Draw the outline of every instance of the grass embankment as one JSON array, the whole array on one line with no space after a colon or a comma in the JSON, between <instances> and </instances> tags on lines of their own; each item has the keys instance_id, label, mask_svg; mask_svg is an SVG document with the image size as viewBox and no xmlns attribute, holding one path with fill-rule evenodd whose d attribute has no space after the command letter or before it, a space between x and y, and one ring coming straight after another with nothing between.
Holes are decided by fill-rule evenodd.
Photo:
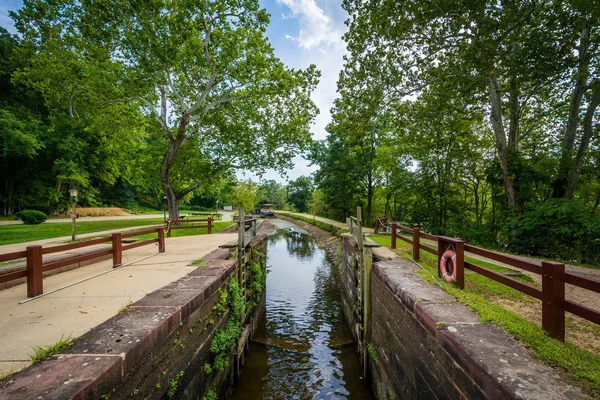
<instances>
[{"instance_id":1,"label":"grass embankment","mask_svg":"<svg viewBox=\"0 0 600 400\"><path fill-rule=\"evenodd\" d=\"M586 389L593 398L600 399L600 354L599 349L589 351L579 347L569 341L561 342L546 336L541 327L515 312L506 309L499 304L513 304L516 309L526 309L532 306L539 306L539 301L506 286L471 271L465 271L465 290L458 289L437 276L437 256L421 250L420 270L416 272L430 283L439 285L447 292L457 297L459 301L467 305L479 314L481 322L494 324L501 327L530 349L535 357L563 372L566 377ZM600 328L585 321L577 321L567 316L567 336L573 335L574 331L586 331L593 337L600 334ZM498 272L507 272L511 270L490 263L465 257L466 260ZM405 245L399 240L396 252L406 258L411 259L411 247ZM391 236L371 235L370 238L386 247L391 247ZM530 277L523 275L510 277L537 286ZM541 306L538 311L541 318Z\"/></svg>"},{"instance_id":2,"label":"grass embankment","mask_svg":"<svg viewBox=\"0 0 600 400\"><path fill-rule=\"evenodd\" d=\"M72 222L50 223L46 222L39 225L8 225L0 226L0 245L19 243L37 240L67 236L71 236ZM77 235L117 229L121 229L142 226L163 224L162 218L152 218L150 219L130 219L102 221L89 221L77 223Z\"/></svg>"},{"instance_id":3,"label":"grass embankment","mask_svg":"<svg viewBox=\"0 0 600 400\"><path fill-rule=\"evenodd\" d=\"M318 227L333 234L333 235L338 236L344 233L349 232L349 230L344 228L339 227L314 219L291 213L278 211L277 210L276 215L280 215L289 217L298 220L305 222Z\"/></svg>"}]
</instances>

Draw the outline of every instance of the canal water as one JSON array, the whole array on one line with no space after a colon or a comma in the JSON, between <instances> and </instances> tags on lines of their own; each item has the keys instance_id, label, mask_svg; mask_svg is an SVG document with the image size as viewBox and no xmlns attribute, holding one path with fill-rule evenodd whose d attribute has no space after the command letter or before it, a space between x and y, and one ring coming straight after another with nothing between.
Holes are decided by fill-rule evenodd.
<instances>
[{"instance_id":1,"label":"canal water","mask_svg":"<svg viewBox=\"0 0 600 400\"><path fill-rule=\"evenodd\" d=\"M276 399L373 399L361 375L362 370L350 332L345 323L341 307L341 286L339 268L327 259L325 251L319 248L313 238L295 225L281 220L268 220L279 228L269 236L267 256L266 312L261 322L241 377L233 396L233 400Z\"/></svg>"}]
</instances>

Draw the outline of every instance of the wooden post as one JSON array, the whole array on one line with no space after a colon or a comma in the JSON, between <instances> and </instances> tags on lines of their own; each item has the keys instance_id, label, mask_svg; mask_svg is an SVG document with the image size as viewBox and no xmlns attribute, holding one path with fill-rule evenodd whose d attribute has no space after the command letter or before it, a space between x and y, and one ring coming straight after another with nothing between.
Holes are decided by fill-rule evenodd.
<instances>
[{"instance_id":1,"label":"wooden post","mask_svg":"<svg viewBox=\"0 0 600 400\"><path fill-rule=\"evenodd\" d=\"M208 228L207 233L210 234L212 233L212 219L210 216L208 219Z\"/></svg>"},{"instance_id":2,"label":"wooden post","mask_svg":"<svg viewBox=\"0 0 600 400\"><path fill-rule=\"evenodd\" d=\"M243 265L243 260L245 252L244 246L245 236L245 216L244 207L240 208L238 213L239 217L238 242L237 260L238 272L238 282L241 286Z\"/></svg>"},{"instance_id":3,"label":"wooden post","mask_svg":"<svg viewBox=\"0 0 600 400\"><path fill-rule=\"evenodd\" d=\"M118 233L113 233L112 236L112 241L113 269L122 265L122 235L119 231ZM159 246L160 248L160 243Z\"/></svg>"},{"instance_id":4,"label":"wooden post","mask_svg":"<svg viewBox=\"0 0 600 400\"><path fill-rule=\"evenodd\" d=\"M419 261L420 259L420 229L415 227L414 229L413 227L413 241L412 256L414 261Z\"/></svg>"},{"instance_id":5,"label":"wooden post","mask_svg":"<svg viewBox=\"0 0 600 400\"><path fill-rule=\"evenodd\" d=\"M455 238L451 238L440 236L438 239L438 276L442 277L441 267L440 266L443 253L449 248L455 251L456 257L452 263L453 273L456 279L455 283L458 288L464 289L464 240Z\"/></svg>"},{"instance_id":6,"label":"wooden post","mask_svg":"<svg viewBox=\"0 0 600 400\"><path fill-rule=\"evenodd\" d=\"M43 294L43 270L42 247L41 245L31 245L26 248L27 257L26 261L27 271L27 294L29 298Z\"/></svg>"},{"instance_id":7,"label":"wooden post","mask_svg":"<svg viewBox=\"0 0 600 400\"><path fill-rule=\"evenodd\" d=\"M168 226L167 235L168 238L172 237L171 236L171 227L170 223L166 226Z\"/></svg>"},{"instance_id":8,"label":"wooden post","mask_svg":"<svg viewBox=\"0 0 600 400\"><path fill-rule=\"evenodd\" d=\"M547 261L542 261L542 326L548 335L558 340L564 341L565 333L565 311L564 307L565 299L565 264Z\"/></svg>"},{"instance_id":9,"label":"wooden post","mask_svg":"<svg viewBox=\"0 0 600 400\"><path fill-rule=\"evenodd\" d=\"M162 226L158 228L157 229L158 237L159 241L158 243L159 247L159 251L160 253L164 253L166 249L165 247L165 243L164 230Z\"/></svg>"},{"instance_id":10,"label":"wooden post","mask_svg":"<svg viewBox=\"0 0 600 400\"><path fill-rule=\"evenodd\" d=\"M391 227L392 227L391 238L391 247L392 249L396 249L396 243L397 237L396 239L397 233L397 224L396 222L392 222Z\"/></svg>"}]
</instances>

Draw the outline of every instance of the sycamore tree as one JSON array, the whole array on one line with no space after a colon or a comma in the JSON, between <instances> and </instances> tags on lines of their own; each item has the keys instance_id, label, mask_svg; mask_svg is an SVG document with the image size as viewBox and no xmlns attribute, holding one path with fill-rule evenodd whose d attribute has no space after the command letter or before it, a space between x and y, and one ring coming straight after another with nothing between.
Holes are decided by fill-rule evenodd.
<instances>
[{"instance_id":1,"label":"sycamore tree","mask_svg":"<svg viewBox=\"0 0 600 400\"><path fill-rule=\"evenodd\" d=\"M104 102L113 109L112 122L121 125L132 107L154 119L154 127L164 138L165 147L160 164L160 181L168 201L169 217L178 218L178 201L202 185L206 179L238 168L259 172L267 168L283 169L291 166L291 159L310 143L309 125L318 111L309 96L318 82L319 73L313 65L303 71L289 69L276 57L265 35L269 17L256 0L195 1L191 0L142 2L113 0L89 1L58 0L53 2L26 0L22 9L12 15L23 38L33 46L39 59L36 68L23 72L23 79L37 80L40 90L71 108L80 96ZM182 147L186 156L180 157Z\"/></svg>"}]
</instances>

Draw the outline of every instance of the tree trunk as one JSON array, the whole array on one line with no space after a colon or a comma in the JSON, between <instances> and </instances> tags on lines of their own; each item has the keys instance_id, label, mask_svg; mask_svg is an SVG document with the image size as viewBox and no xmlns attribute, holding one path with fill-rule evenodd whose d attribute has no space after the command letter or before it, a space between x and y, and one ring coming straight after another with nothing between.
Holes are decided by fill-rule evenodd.
<instances>
[{"instance_id":1,"label":"tree trunk","mask_svg":"<svg viewBox=\"0 0 600 400\"><path fill-rule=\"evenodd\" d=\"M584 118L583 133L580 144L573 167L572 168L569 175L564 195L565 198L572 198L575 190L575 186L579 178L581 170L593 131L593 119L596 110L600 104L600 80L595 86L593 90L593 94Z\"/></svg>"},{"instance_id":2,"label":"tree trunk","mask_svg":"<svg viewBox=\"0 0 600 400\"><path fill-rule=\"evenodd\" d=\"M170 219L175 220L179 219L178 201L180 198L173 188L169 173L175 157L176 153L183 143L185 136L184 134L188 119L183 116L179 128L179 132L176 138L168 137L169 146L163 158L160 174L164 193L167 198L167 206Z\"/></svg>"},{"instance_id":3,"label":"tree trunk","mask_svg":"<svg viewBox=\"0 0 600 400\"><path fill-rule=\"evenodd\" d=\"M564 135L558 173L554 184L553 193L553 198L558 198L567 197L566 193L570 174L573 167L573 149L576 135L579 124L581 103L586 89L586 84L589 73L589 61L588 52L590 28L586 27L582 32L578 50L578 57L579 61L575 85L571 98L568 117Z\"/></svg>"},{"instance_id":4,"label":"tree trunk","mask_svg":"<svg viewBox=\"0 0 600 400\"><path fill-rule=\"evenodd\" d=\"M501 168L503 181L505 189L508 208L516 208L518 205L516 193L516 189L514 185L514 177L510 176L508 171L509 161L509 150L502 120L502 106L501 99L499 95L498 84L496 78L491 74L488 81L490 92L490 102L491 108L490 119L496 139L496 145Z\"/></svg>"}]
</instances>

